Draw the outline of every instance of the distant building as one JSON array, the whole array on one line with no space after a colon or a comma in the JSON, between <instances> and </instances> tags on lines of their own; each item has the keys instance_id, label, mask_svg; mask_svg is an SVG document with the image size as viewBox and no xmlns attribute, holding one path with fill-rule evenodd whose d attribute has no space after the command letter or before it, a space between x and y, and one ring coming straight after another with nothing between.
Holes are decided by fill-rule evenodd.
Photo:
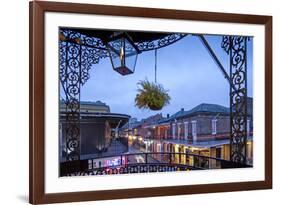
<instances>
[{"instance_id":1,"label":"distant building","mask_svg":"<svg viewBox=\"0 0 281 205\"><path fill-rule=\"evenodd\" d=\"M187 111L182 108L181 110L170 116L163 118L162 115L156 120L150 120L153 116L142 122L144 123L139 123L137 127L135 127L136 131L131 134L141 138L143 143L139 143L139 147L144 147L144 151L157 152L176 152L185 153L189 152L229 160L230 158L229 154L230 144L230 112L229 108L215 104L203 103ZM247 160L248 164L252 164L252 158L253 146L252 142L253 136L253 111L252 98L248 98L247 103L248 101L247 109L248 113L247 120ZM187 160L185 159L176 159L179 160Z\"/></svg>"},{"instance_id":2,"label":"distant building","mask_svg":"<svg viewBox=\"0 0 281 205\"><path fill-rule=\"evenodd\" d=\"M161 113L149 117L140 121L137 121L136 118L132 118L133 120L130 119L129 122L124 125L120 130L120 132L127 135L142 136L146 137L147 138L154 136L152 135L150 127L153 125L155 125L156 126L159 121L163 119L162 115Z\"/></svg>"},{"instance_id":3,"label":"distant building","mask_svg":"<svg viewBox=\"0 0 281 205\"><path fill-rule=\"evenodd\" d=\"M110 107L104 103L100 101L93 102L89 101L81 101L80 104L80 112L83 113L109 113L110 111ZM66 110L66 105L64 101L61 101L60 104L60 111L62 111Z\"/></svg>"},{"instance_id":4,"label":"distant building","mask_svg":"<svg viewBox=\"0 0 281 205\"><path fill-rule=\"evenodd\" d=\"M155 138L160 139L165 139L184 140L196 142L199 141L219 139L226 139L229 134L229 109L220 105L210 104L203 103L199 105L188 111L182 109L170 117L162 120L157 123L155 134Z\"/></svg>"},{"instance_id":5,"label":"distant building","mask_svg":"<svg viewBox=\"0 0 281 205\"><path fill-rule=\"evenodd\" d=\"M129 115L114 113L110 113L110 107L101 101L91 102L80 101L80 119L78 125L80 128L80 158L84 159L116 155L124 153L128 151L128 140L125 138L118 138L117 129L125 125L131 117ZM62 163L65 159L66 151L66 135L68 127L66 121L66 106L63 100L60 104L60 154Z\"/></svg>"}]
</instances>

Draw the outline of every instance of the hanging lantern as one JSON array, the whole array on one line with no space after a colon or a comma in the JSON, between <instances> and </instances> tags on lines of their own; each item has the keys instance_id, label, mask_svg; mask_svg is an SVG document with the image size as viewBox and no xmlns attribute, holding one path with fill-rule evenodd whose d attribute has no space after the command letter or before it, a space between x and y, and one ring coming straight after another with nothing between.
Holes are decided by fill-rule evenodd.
<instances>
[{"instance_id":1,"label":"hanging lantern","mask_svg":"<svg viewBox=\"0 0 281 205\"><path fill-rule=\"evenodd\" d=\"M134 73L135 68L137 60L137 57L140 52L138 48L134 43L130 36L125 32L119 34L111 36L107 42L107 46L109 54L113 69L122 75L126 75Z\"/></svg>"}]
</instances>

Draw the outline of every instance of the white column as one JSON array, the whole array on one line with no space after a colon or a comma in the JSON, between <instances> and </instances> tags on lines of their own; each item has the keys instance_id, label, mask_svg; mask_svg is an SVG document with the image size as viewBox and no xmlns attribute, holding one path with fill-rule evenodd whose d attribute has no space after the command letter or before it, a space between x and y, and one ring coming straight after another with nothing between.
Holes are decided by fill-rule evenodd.
<instances>
[{"instance_id":1,"label":"white column","mask_svg":"<svg viewBox=\"0 0 281 205\"><path fill-rule=\"evenodd\" d=\"M247 138L250 134L250 120L247 120Z\"/></svg>"},{"instance_id":2,"label":"white column","mask_svg":"<svg viewBox=\"0 0 281 205\"><path fill-rule=\"evenodd\" d=\"M217 133L217 119L213 119L212 122L212 135L216 135Z\"/></svg>"},{"instance_id":3,"label":"white column","mask_svg":"<svg viewBox=\"0 0 281 205\"><path fill-rule=\"evenodd\" d=\"M60 157L64 156L63 155L62 152L63 154L64 146L64 142L62 132L62 123L60 123L59 128L59 149Z\"/></svg>"},{"instance_id":4,"label":"white column","mask_svg":"<svg viewBox=\"0 0 281 205\"><path fill-rule=\"evenodd\" d=\"M184 122L184 136L185 140L188 140L188 122Z\"/></svg>"},{"instance_id":5,"label":"white column","mask_svg":"<svg viewBox=\"0 0 281 205\"><path fill-rule=\"evenodd\" d=\"M148 151L148 141L145 141L145 149L147 153Z\"/></svg>"},{"instance_id":6,"label":"white column","mask_svg":"<svg viewBox=\"0 0 281 205\"><path fill-rule=\"evenodd\" d=\"M174 122L172 125L172 136L174 140L175 138L175 127L176 129L175 125L176 126Z\"/></svg>"}]
</instances>

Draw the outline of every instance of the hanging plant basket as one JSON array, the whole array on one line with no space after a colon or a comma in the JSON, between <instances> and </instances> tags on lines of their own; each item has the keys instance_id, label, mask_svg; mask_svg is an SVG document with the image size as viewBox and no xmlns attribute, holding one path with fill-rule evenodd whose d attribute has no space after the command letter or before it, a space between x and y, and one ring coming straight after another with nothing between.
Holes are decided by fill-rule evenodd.
<instances>
[{"instance_id":1,"label":"hanging plant basket","mask_svg":"<svg viewBox=\"0 0 281 205\"><path fill-rule=\"evenodd\" d=\"M139 87L137 91L138 91L138 93L135 98L135 104L138 108L143 109L157 110L161 110L164 106L168 105L170 100L170 96L168 95L168 91L164 89L162 85L155 83L147 81L149 80L144 80L139 82L138 83Z\"/></svg>"}]
</instances>

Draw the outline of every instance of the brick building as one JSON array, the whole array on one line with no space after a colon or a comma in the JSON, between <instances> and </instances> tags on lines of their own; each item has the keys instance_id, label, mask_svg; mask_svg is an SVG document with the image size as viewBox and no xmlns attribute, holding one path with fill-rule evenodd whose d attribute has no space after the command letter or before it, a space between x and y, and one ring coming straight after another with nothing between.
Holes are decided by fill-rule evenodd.
<instances>
[{"instance_id":1,"label":"brick building","mask_svg":"<svg viewBox=\"0 0 281 205\"><path fill-rule=\"evenodd\" d=\"M230 112L229 108L215 104L203 103L187 111L183 109L170 116L160 118L149 123L141 123L135 128L137 131L131 135L138 134L135 138L141 137L143 145L145 147L144 151L157 152L176 152L185 153L189 152L197 154L229 160L230 147L229 143L230 133ZM247 160L248 164L252 164L253 146L253 111L252 98L248 98L247 102L248 102L247 108L248 114L247 119ZM176 155L174 160L187 160L185 159L178 159Z\"/></svg>"}]
</instances>

